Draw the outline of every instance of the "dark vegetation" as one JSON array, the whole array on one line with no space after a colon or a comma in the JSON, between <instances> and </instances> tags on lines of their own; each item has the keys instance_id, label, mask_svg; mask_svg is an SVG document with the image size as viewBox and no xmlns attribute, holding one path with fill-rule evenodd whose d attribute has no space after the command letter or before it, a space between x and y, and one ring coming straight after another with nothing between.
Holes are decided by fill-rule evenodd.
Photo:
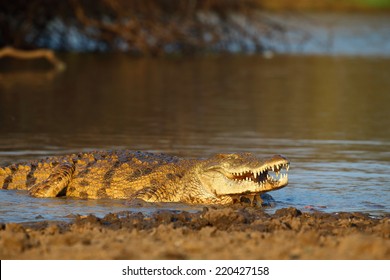
<instances>
[{"instance_id":1,"label":"dark vegetation","mask_svg":"<svg viewBox=\"0 0 390 280\"><path fill-rule=\"evenodd\" d=\"M239 37L251 41L251 46L260 52L264 49L257 35L266 36L271 33L270 29L283 32L283 27L267 18L259 16L257 12L261 9L259 1L251 0L179 0L66 0L62 1L40 0L28 1L20 0L2 1L0 12L0 47L11 46L18 49L24 49L49 48L61 51L125 51L135 54L158 55L162 53L176 52L191 53L196 51L214 48L220 50L224 50L224 44ZM82 38L79 49L72 49L68 41ZM247 24L252 25L248 30Z\"/></svg>"},{"instance_id":2,"label":"dark vegetation","mask_svg":"<svg viewBox=\"0 0 390 280\"><path fill-rule=\"evenodd\" d=\"M159 55L163 53L190 53L202 51L225 51L232 52L231 47L235 43L235 50L259 52L269 49L269 46L264 45L264 41L280 40L286 33L287 27L258 11L266 10L277 11L357 11L386 11L390 6L386 0L321 0L317 1L303 0L292 1L286 0L124 0L63 0L59 1L45 0L2 0L0 7L0 49L7 46L25 50L47 48L59 51L124 51L134 54Z\"/></svg>"}]
</instances>

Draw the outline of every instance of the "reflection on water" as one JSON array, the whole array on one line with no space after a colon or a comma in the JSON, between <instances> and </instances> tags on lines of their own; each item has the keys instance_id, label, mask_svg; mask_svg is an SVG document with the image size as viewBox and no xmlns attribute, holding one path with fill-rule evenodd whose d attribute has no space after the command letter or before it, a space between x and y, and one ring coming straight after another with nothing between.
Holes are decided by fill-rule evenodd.
<instances>
[{"instance_id":1,"label":"reflection on water","mask_svg":"<svg viewBox=\"0 0 390 280\"><path fill-rule=\"evenodd\" d=\"M202 207L174 203L158 204L156 208L151 204L145 204L145 206L133 208L124 200L89 200L58 198L35 198L30 196L24 191L8 190L10 191L2 191L0 195L1 208L0 209L0 222L25 222L47 220L68 221L76 217L76 215L87 215L92 214L101 217L109 213L119 213L120 216L125 211L142 212L145 216L157 211L180 211L197 212L202 210Z\"/></svg>"},{"instance_id":2,"label":"reflection on water","mask_svg":"<svg viewBox=\"0 0 390 280\"><path fill-rule=\"evenodd\" d=\"M33 84L27 80L5 85L0 81L0 165L51 155L99 149L124 148L164 152L186 157L205 157L218 152L250 151L260 156L281 153L290 158L292 165L289 187L273 193L278 207L294 206L303 210L313 208L323 211L363 211L375 214L390 212L390 112L388 108L390 101L390 60L375 58L309 57L276 57L270 60L255 56L147 59L136 59L121 55L69 55L63 57L68 66L67 71L43 83ZM45 211L61 211L54 201L51 208L23 195L10 197L9 192L0 191L1 214L0 220L10 220L17 215L32 218L38 213L30 207L35 202L45 218ZM76 213L107 213L126 208L122 202L102 203L77 201L77 205L65 200L60 202L74 206Z\"/></svg>"}]
</instances>

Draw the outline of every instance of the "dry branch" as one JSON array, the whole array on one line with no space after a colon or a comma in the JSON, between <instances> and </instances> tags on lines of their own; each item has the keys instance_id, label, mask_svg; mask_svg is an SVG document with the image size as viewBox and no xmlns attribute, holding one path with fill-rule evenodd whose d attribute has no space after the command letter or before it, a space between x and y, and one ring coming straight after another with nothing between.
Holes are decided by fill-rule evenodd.
<instances>
[{"instance_id":1,"label":"dry branch","mask_svg":"<svg viewBox=\"0 0 390 280\"><path fill-rule=\"evenodd\" d=\"M4 57L10 57L18 59L26 60L37 59L45 59L50 63L59 71L63 71L65 68L65 63L58 59L55 55L53 51L47 49L25 50L21 50L10 47L5 47L1 49L0 50L0 59Z\"/></svg>"}]
</instances>

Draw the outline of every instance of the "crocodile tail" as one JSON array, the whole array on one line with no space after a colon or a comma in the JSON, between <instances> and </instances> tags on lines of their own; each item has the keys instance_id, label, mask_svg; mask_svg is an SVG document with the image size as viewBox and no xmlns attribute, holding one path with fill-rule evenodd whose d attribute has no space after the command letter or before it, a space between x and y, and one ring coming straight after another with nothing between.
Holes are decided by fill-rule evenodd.
<instances>
[{"instance_id":1,"label":"crocodile tail","mask_svg":"<svg viewBox=\"0 0 390 280\"><path fill-rule=\"evenodd\" d=\"M5 172L4 168L0 167L0 188L3 189L4 187L4 183L5 179L7 176L6 172Z\"/></svg>"},{"instance_id":2,"label":"crocodile tail","mask_svg":"<svg viewBox=\"0 0 390 280\"><path fill-rule=\"evenodd\" d=\"M0 167L0 189L16 189L25 190L29 188L33 184L35 180L31 180L33 176L35 170L35 166L33 165L14 164L9 166L4 167Z\"/></svg>"},{"instance_id":3,"label":"crocodile tail","mask_svg":"<svg viewBox=\"0 0 390 280\"><path fill-rule=\"evenodd\" d=\"M8 167L0 167L0 185L1 189L8 189L10 182L12 182L12 177L13 177L12 173L13 173L11 169Z\"/></svg>"}]
</instances>

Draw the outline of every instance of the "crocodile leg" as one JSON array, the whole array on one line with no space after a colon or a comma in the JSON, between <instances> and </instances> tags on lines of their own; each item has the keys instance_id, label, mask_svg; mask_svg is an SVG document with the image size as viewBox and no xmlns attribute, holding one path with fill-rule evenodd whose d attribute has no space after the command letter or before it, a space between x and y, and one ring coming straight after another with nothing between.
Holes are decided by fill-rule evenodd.
<instances>
[{"instance_id":1,"label":"crocodile leg","mask_svg":"<svg viewBox=\"0 0 390 280\"><path fill-rule=\"evenodd\" d=\"M75 170L75 166L74 163L64 162L66 163L59 164L45 181L38 183L32 186L29 190L30 195L37 197L56 197L63 193L66 189L70 181Z\"/></svg>"},{"instance_id":2,"label":"crocodile leg","mask_svg":"<svg viewBox=\"0 0 390 280\"><path fill-rule=\"evenodd\" d=\"M147 202L185 202L195 204L229 204L233 202L233 199L229 196L224 196L216 198L217 197L204 197L200 194L191 196L192 195L185 194L182 196L178 196L175 188L170 190L164 186L160 187L150 186L142 189L133 194L129 201L140 199Z\"/></svg>"},{"instance_id":3,"label":"crocodile leg","mask_svg":"<svg viewBox=\"0 0 390 280\"><path fill-rule=\"evenodd\" d=\"M175 198L175 191L168 191L168 189L164 186L157 187L155 186L148 186L138 191L132 195L131 200L135 199L139 199L143 200L147 202L169 202L176 201Z\"/></svg>"},{"instance_id":4,"label":"crocodile leg","mask_svg":"<svg viewBox=\"0 0 390 280\"><path fill-rule=\"evenodd\" d=\"M146 187L142 189L133 194L130 198L130 200L133 200L140 199L147 202L153 202L158 201L157 190L157 188L150 187Z\"/></svg>"},{"instance_id":5,"label":"crocodile leg","mask_svg":"<svg viewBox=\"0 0 390 280\"><path fill-rule=\"evenodd\" d=\"M255 194L253 197L253 199L251 205L259 207L263 206L262 205L263 200L262 199L260 195L259 194Z\"/></svg>"}]
</instances>

